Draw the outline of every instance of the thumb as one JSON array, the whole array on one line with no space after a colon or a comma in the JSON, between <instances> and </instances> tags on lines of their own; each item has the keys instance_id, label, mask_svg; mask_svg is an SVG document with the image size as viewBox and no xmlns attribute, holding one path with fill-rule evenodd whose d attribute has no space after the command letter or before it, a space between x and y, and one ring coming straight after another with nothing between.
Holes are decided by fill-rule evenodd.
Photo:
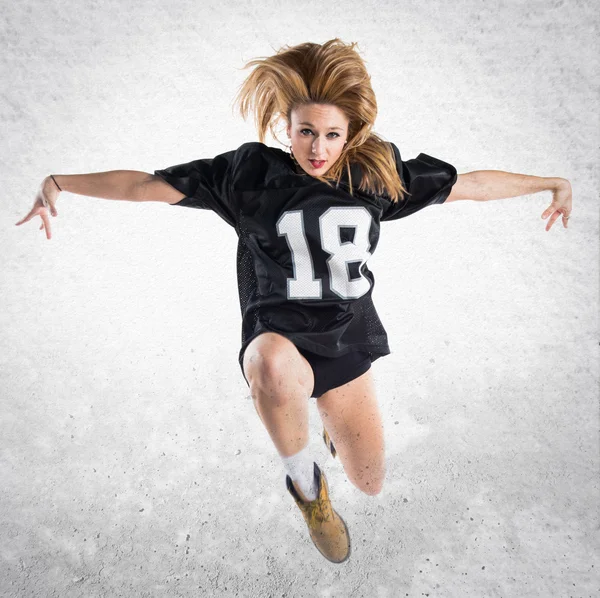
<instances>
[{"instance_id":1,"label":"thumb","mask_svg":"<svg viewBox=\"0 0 600 598\"><path fill-rule=\"evenodd\" d=\"M553 206L549 206L542 214L542 219L545 219L552 214L554 210Z\"/></svg>"},{"instance_id":2,"label":"thumb","mask_svg":"<svg viewBox=\"0 0 600 598\"><path fill-rule=\"evenodd\" d=\"M57 211L54 203L50 202L47 198L43 197L44 208L45 207L46 207L48 211L52 216L56 216L57 215Z\"/></svg>"}]
</instances>

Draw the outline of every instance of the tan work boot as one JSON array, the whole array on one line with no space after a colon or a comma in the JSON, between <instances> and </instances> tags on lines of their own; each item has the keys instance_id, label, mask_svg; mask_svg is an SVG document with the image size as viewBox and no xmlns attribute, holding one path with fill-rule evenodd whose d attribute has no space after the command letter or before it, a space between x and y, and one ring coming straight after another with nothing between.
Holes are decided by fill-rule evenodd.
<instances>
[{"instance_id":1,"label":"tan work boot","mask_svg":"<svg viewBox=\"0 0 600 598\"><path fill-rule=\"evenodd\" d=\"M333 443L330 438L325 428L323 428L323 438L325 443L327 447L330 451L333 457L335 458L337 453Z\"/></svg>"},{"instance_id":2,"label":"tan work boot","mask_svg":"<svg viewBox=\"0 0 600 598\"><path fill-rule=\"evenodd\" d=\"M287 488L301 511L308 526L311 539L322 555L330 561L336 563L344 562L349 556L351 549L349 533L344 521L332 507L328 493L328 485L324 474L315 462L314 467L315 475L318 481L318 495L313 501L309 501L294 484L289 475L285 475Z\"/></svg>"}]
</instances>

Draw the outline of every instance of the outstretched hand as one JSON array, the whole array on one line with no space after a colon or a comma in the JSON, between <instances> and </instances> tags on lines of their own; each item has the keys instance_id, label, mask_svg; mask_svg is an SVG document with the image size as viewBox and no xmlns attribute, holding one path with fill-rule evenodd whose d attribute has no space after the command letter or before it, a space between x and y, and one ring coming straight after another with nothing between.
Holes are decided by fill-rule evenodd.
<instances>
[{"instance_id":1,"label":"outstretched hand","mask_svg":"<svg viewBox=\"0 0 600 598\"><path fill-rule=\"evenodd\" d=\"M570 182L566 179L561 179L558 185L552 190L553 198L551 205L542 213L542 219L550 218L546 226L548 232L556 220L562 215L562 220L564 228L568 228L568 222L572 209L572 191Z\"/></svg>"},{"instance_id":2,"label":"outstretched hand","mask_svg":"<svg viewBox=\"0 0 600 598\"><path fill-rule=\"evenodd\" d=\"M18 226L30 220L37 215L41 216L42 222L40 226L40 230L46 229L47 240L51 239L51 233L50 220L48 214L49 209L52 216L57 217L56 202L60 192L53 181L50 177L46 177L40 186L35 198L33 206L26 216L15 224Z\"/></svg>"}]
</instances>

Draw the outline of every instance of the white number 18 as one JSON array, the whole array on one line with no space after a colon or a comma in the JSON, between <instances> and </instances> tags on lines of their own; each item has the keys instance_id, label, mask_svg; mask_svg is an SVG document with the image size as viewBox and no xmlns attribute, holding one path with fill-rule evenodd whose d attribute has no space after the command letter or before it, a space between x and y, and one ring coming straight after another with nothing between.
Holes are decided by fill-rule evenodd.
<instances>
[{"instance_id":1,"label":"white number 18","mask_svg":"<svg viewBox=\"0 0 600 598\"><path fill-rule=\"evenodd\" d=\"M356 299L367 293L370 288L370 281L363 276L361 269L371 256L369 238L369 234L372 218L366 207L331 207L319 217L319 231L322 249L330 254L327 263L329 269L332 292L344 299ZM287 299L322 299L322 285L320 279L315 279L313 263L304 229L304 215L302 210L285 211L277 223L278 236L285 236L291 252L295 278L287 278ZM351 227L355 229L354 241L341 242L340 227ZM348 266L349 262L360 262L359 270L360 278L351 280Z\"/></svg>"}]
</instances>

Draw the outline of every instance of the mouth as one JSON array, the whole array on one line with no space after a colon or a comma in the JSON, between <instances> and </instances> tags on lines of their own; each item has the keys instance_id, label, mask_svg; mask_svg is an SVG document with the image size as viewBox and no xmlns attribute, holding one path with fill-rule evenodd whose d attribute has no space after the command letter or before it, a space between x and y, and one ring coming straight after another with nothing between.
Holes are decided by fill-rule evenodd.
<instances>
[{"instance_id":1,"label":"mouth","mask_svg":"<svg viewBox=\"0 0 600 598\"><path fill-rule=\"evenodd\" d=\"M322 168L324 165L326 161L324 160L316 161L318 160L309 160L309 161L313 167L313 168L318 169Z\"/></svg>"}]
</instances>

